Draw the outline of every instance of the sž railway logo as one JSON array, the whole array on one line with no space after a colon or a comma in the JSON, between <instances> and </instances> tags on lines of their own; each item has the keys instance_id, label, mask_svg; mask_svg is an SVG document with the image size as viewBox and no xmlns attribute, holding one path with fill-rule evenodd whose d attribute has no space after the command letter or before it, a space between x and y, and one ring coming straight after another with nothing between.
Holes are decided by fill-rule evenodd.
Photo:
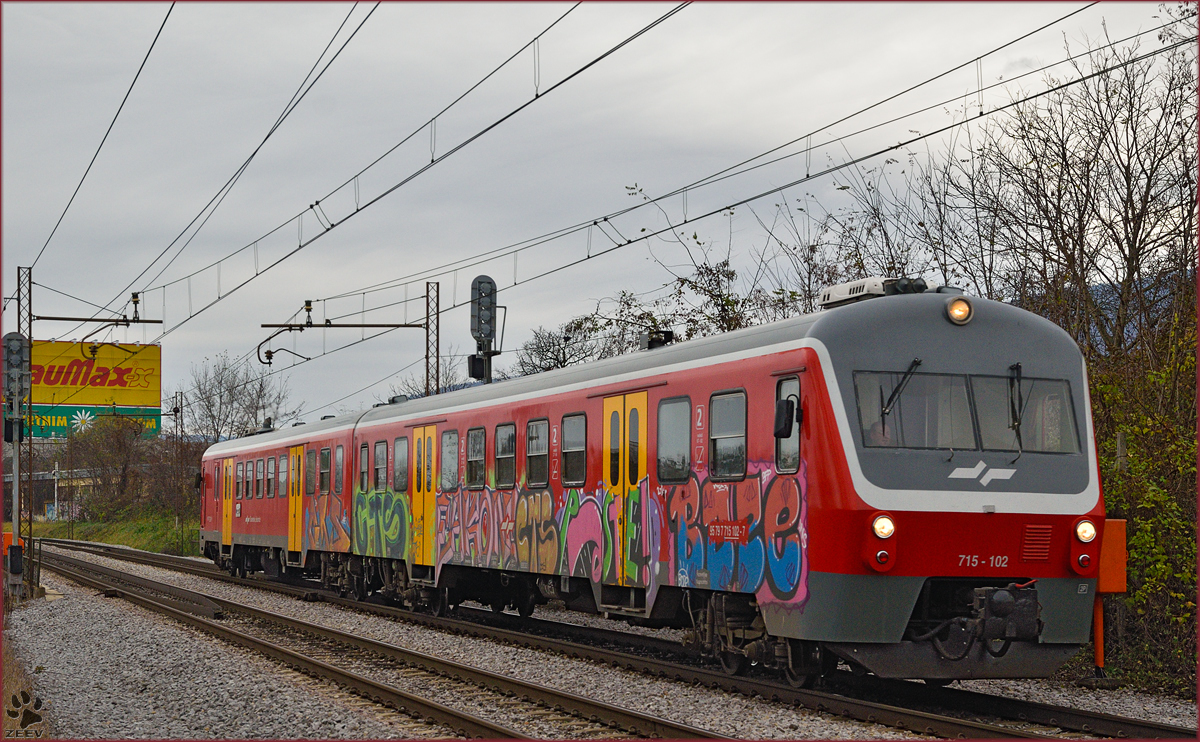
<instances>
[{"instance_id":1,"label":"s\u017e railway logo","mask_svg":"<svg viewBox=\"0 0 1200 742\"><path fill-rule=\"evenodd\" d=\"M1017 469L1005 469L993 468L983 473L987 466L981 459L975 467L961 467L954 469L947 477L951 479L978 479L981 485L986 486L993 480L1008 480L1016 473ZM982 478L979 477L982 472Z\"/></svg>"},{"instance_id":2,"label":"s\u017e railway logo","mask_svg":"<svg viewBox=\"0 0 1200 742\"><path fill-rule=\"evenodd\" d=\"M9 722L5 724L4 735L5 739L39 739L46 733L40 726L43 721L43 716L38 712L43 708L41 699L31 697L29 693L23 690L12 695L6 713ZM29 727L38 726L35 730Z\"/></svg>"}]
</instances>

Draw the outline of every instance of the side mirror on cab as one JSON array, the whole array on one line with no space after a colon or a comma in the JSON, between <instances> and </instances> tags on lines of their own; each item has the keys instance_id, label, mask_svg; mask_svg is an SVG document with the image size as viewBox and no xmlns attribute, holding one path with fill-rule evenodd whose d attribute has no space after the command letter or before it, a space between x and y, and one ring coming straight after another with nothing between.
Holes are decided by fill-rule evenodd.
<instances>
[{"instance_id":1,"label":"side mirror on cab","mask_svg":"<svg viewBox=\"0 0 1200 742\"><path fill-rule=\"evenodd\" d=\"M798 422L797 415L796 404L791 397L777 400L775 411L774 432L774 437L778 439L784 439L791 437L794 418Z\"/></svg>"}]
</instances>

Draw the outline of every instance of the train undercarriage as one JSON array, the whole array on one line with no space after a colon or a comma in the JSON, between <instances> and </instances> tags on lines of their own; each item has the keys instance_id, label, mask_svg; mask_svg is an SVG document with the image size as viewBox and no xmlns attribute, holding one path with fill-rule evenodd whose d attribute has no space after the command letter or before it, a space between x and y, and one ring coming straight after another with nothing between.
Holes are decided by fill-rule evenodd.
<instances>
[{"instance_id":1,"label":"train undercarriage","mask_svg":"<svg viewBox=\"0 0 1200 742\"><path fill-rule=\"evenodd\" d=\"M317 579L326 588L361 601L375 595L395 605L445 616L467 599L501 612L511 608L529 618L538 605L560 599L568 609L622 619L636 625L684 629L684 648L716 660L727 674L739 675L753 666L780 672L794 687L811 687L844 663L857 674L918 678L940 685L962 677L1032 677L1048 675L1078 650L1078 645L1044 645L1037 643L1043 627L1035 580L968 581L938 578L927 579L900 641L889 643L819 642L770 635L753 594L661 587L652 612L611 612L588 579L444 565L435 585L432 567L409 568L403 560L311 551L303 565L289 564L279 548L236 545L227 554L210 541L204 554L236 576L259 572L272 579Z\"/></svg>"}]
</instances>

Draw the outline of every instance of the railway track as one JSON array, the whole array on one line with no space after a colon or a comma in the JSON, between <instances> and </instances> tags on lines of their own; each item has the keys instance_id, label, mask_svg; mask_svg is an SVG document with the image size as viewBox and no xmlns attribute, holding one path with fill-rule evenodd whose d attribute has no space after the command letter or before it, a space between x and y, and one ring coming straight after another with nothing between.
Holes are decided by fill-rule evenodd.
<instances>
[{"instance_id":1,"label":"railway track","mask_svg":"<svg viewBox=\"0 0 1200 742\"><path fill-rule=\"evenodd\" d=\"M903 681L847 677L830 685L840 691L796 689L775 680L752 677L733 677L695 665L679 645L651 637L539 619L523 619L517 631L514 618L460 606L458 618L441 618L383 605L347 600L323 589L233 577L203 562L122 548L103 547L46 539L45 543L152 566L171 568L236 584L286 593L305 600L321 600L342 606L457 633L472 635L595 661L630 670L782 702L850 718L948 738L1046 738L1070 733L1117 738L1152 739L1196 739L1196 729L952 688L940 688ZM920 710L913 706L950 711L954 716ZM885 697L890 703L881 703L862 696Z\"/></svg>"},{"instance_id":2,"label":"railway track","mask_svg":"<svg viewBox=\"0 0 1200 742\"><path fill-rule=\"evenodd\" d=\"M520 738L547 736L578 739L643 737L724 739L723 735L639 713L542 686L226 600L127 575L90 563L50 553L43 555L46 568L173 617L304 671L336 682L363 695L449 727L462 736ZM489 714L528 720L514 728L460 708L464 706L488 710ZM398 688L397 684L421 687L421 696ZM430 699L430 695L455 698L453 706ZM163 603L163 596L170 596L172 604Z\"/></svg>"}]
</instances>

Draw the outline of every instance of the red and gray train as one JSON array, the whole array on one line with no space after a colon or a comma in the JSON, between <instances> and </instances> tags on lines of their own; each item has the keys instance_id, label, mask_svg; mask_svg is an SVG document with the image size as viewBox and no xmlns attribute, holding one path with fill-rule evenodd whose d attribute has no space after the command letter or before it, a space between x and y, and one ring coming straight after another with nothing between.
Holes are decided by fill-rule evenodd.
<instances>
[{"instance_id":1,"label":"red and gray train","mask_svg":"<svg viewBox=\"0 0 1200 742\"><path fill-rule=\"evenodd\" d=\"M360 599L372 594L441 613L467 600L528 615L548 600L646 625L686 628L689 641L736 673L753 663L783 671L796 684L805 684L842 662L880 676L930 679L1048 676L1089 639L1105 520L1084 360L1074 341L1055 324L1019 308L901 279L867 279L826 290L821 312L580 365L367 410L217 443L204 454L201 545L206 555L233 572L313 578Z\"/></svg>"}]
</instances>

